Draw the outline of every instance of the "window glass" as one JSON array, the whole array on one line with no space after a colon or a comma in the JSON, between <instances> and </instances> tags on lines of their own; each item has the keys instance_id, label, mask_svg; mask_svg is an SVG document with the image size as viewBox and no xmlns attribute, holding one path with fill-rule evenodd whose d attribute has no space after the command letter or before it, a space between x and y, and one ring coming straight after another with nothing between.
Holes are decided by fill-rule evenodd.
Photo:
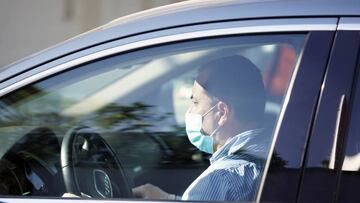
<instances>
[{"instance_id":1,"label":"window glass","mask_svg":"<svg viewBox=\"0 0 360 203\"><path fill-rule=\"evenodd\" d=\"M15 91L0 99L0 174L2 181L0 193L4 195L29 196L47 196L58 197L75 195L99 198L142 198L155 199L253 201L258 190L273 133L293 71L304 42L304 34L272 35L247 36L197 40L152 47L146 49L120 54L82 65Z\"/></svg>"},{"instance_id":2,"label":"window glass","mask_svg":"<svg viewBox=\"0 0 360 203\"><path fill-rule=\"evenodd\" d=\"M339 194L339 199L343 202L347 202L360 201L360 198L357 192L358 192L356 188L360 185L360 128L358 124L360 120L360 104L359 106L360 98L360 91L358 79L357 78L357 83L354 96L353 97L351 113L351 118L349 124L349 128L345 152L342 169L341 180L341 185Z\"/></svg>"}]
</instances>

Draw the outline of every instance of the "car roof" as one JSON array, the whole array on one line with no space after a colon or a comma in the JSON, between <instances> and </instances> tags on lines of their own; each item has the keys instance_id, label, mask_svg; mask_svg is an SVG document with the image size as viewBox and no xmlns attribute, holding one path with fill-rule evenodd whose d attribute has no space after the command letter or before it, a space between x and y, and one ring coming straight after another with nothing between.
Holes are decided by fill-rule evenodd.
<instances>
[{"instance_id":1,"label":"car roof","mask_svg":"<svg viewBox=\"0 0 360 203\"><path fill-rule=\"evenodd\" d=\"M349 17L360 16L360 0L349 0L345 1L341 0L266 0L191 0L147 10L142 12L119 18L111 22L52 47L17 62L4 67L0 75L0 82L8 78L40 65L71 53L104 43L123 38L153 31L176 27L214 22L218 22L245 19L273 18L280 17L308 17L312 16L321 17L335 17L344 16Z\"/></svg>"}]
</instances>

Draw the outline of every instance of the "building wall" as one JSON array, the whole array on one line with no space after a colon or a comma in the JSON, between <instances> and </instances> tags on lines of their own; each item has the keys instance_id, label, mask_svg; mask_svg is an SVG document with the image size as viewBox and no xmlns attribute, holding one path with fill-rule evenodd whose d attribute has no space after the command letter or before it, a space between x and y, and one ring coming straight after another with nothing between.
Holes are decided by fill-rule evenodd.
<instances>
[{"instance_id":1,"label":"building wall","mask_svg":"<svg viewBox=\"0 0 360 203\"><path fill-rule=\"evenodd\" d=\"M146 9L181 1L182 0L0 0L0 67L1 67L60 42L101 25L119 17Z\"/></svg>"}]
</instances>

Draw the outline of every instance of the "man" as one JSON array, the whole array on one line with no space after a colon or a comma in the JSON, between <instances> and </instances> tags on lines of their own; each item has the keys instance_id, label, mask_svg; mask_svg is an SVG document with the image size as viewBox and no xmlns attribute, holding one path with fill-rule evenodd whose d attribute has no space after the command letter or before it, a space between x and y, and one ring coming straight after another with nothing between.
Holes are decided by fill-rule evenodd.
<instances>
[{"instance_id":1,"label":"man","mask_svg":"<svg viewBox=\"0 0 360 203\"><path fill-rule=\"evenodd\" d=\"M143 185L133 189L134 195L140 197L154 199L171 199L180 198L184 200L203 200L250 201L254 200L266 158L268 145L267 137L260 132L263 120L265 103L265 93L260 72L254 64L246 58L238 56L230 56L210 61L202 66L192 88L192 104L186 114L186 129L190 142L203 151L212 154L209 167L190 185L181 197L166 193L159 188L150 184Z\"/></svg>"}]
</instances>

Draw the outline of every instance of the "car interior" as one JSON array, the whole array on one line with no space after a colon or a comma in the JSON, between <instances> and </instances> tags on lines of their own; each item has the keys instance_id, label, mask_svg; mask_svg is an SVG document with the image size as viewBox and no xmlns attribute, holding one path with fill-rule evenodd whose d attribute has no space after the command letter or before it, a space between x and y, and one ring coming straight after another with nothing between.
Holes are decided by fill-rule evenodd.
<instances>
[{"instance_id":1,"label":"car interior","mask_svg":"<svg viewBox=\"0 0 360 203\"><path fill-rule=\"evenodd\" d=\"M44 196L61 197L66 191L81 196L81 193L98 198L132 198L131 188L148 183L155 185L170 193L181 195L189 184L208 167L210 155L196 149L187 139L184 123L184 114L190 103L191 88L199 66L210 59L236 54L247 57L260 67L268 95L266 104L264 128L267 134L272 135L295 64L299 49L288 45L289 39L279 41L275 39L236 45L232 43L214 43L198 48L194 45L184 48L187 44L175 44L172 53L157 47L140 55L136 51L86 64L16 91L0 99L0 176L2 180L0 184L0 194L6 196Z\"/></svg>"}]
</instances>

